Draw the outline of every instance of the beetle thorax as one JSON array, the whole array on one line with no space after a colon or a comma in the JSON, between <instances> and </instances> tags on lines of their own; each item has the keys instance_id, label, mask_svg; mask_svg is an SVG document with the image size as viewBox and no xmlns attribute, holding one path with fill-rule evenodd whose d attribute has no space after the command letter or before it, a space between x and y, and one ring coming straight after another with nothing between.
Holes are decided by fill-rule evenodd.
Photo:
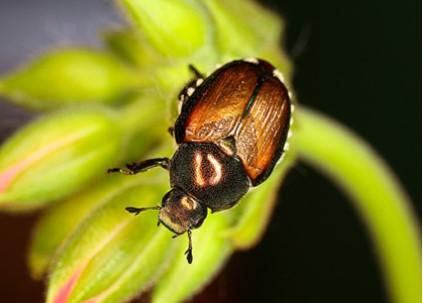
<instances>
[{"instance_id":1,"label":"beetle thorax","mask_svg":"<svg viewBox=\"0 0 423 303\"><path fill-rule=\"evenodd\" d=\"M221 182L225 169L221 160L211 153L205 153L199 150L194 153L191 165L192 165L194 176L193 180L194 180L196 186L199 187L215 186Z\"/></svg>"}]
</instances>

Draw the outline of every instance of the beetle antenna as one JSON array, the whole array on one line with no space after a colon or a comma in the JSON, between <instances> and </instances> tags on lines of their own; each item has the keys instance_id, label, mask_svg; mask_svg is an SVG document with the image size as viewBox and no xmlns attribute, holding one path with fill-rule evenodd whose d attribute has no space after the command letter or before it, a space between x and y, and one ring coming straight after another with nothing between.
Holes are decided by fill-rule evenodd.
<instances>
[{"instance_id":1,"label":"beetle antenna","mask_svg":"<svg viewBox=\"0 0 423 303\"><path fill-rule=\"evenodd\" d=\"M187 234L188 234L189 244L188 248L185 252L186 257L189 264L191 264L193 260L192 250L192 246L191 231L192 230L188 229Z\"/></svg>"},{"instance_id":2,"label":"beetle antenna","mask_svg":"<svg viewBox=\"0 0 423 303\"><path fill-rule=\"evenodd\" d=\"M132 207L128 207L124 208L130 213L133 213L134 215L138 215L140 212L148 210L160 210L161 208L161 206L156 206L152 207L140 208Z\"/></svg>"}]
</instances>

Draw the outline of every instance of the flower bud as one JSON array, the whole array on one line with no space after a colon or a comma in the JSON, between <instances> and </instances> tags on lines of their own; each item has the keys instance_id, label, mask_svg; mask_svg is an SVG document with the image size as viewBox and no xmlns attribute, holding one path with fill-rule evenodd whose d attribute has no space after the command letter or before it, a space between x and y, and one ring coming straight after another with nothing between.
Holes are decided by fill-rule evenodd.
<instances>
[{"instance_id":1,"label":"flower bud","mask_svg":"<svg viewBox=\"0 0 423 303\"><path fill-rule=\"evenodd\" d=\"M151 45L161 54L170 57L179 57L192 55L209 42L210 30L207 26L208 22L200 4L195 1L179 0L121 0L122 5L132 19L137 28L146 38Z\"/></svg>"},{"instance_id":2,"label":"flower bud","mask_svg":"<svg viewBox=\"0 0 423 303\"><path fill-rule=\"evenodd\" d=\"M145 93L134 98L123 107L115 110L119 120L119 126L125 130L126 139L124 148L125 150L125 157L121 160L125 163L138 161L143 154L154 145L166 138L164 142L170 145L171 141L168 130L170 124L168 118L168 111L163 109L169 104L157 94Z\"/></svg>"},{"instance_id":3,"label":"flower bud","mask_svg":"<svg viewBox=\"0 0 423 303\"><path fill-rule=\"evenodd\" d=\"M216 41L218 48L223 55L224 62L235 58L256 56L263 47L268 47L269 44L278 46L282 27L280 18L266 9L252 1L238 0L225 1L215 0L204 0L204 3L211 13L214 23L216 27L215 34Z\"/></svg>"},{"instance_id":4,"label":"flower bud","mask_svg":"<svg viewBox=\"0 0 423 303\"><path fill-rule=\"evenodd\" d=\"M120 187L120 182L112 182L117 180L111 177L106 182L84 191L61 202L50 207L41 217L38 221L34 229L29 254L28 261L32 277L36 279L41 279L44 275L53 256L61 244L84 218L88 215L95 206L103 203L115 195L114 194Z\"/></svg>"},{"instance_id":5,"label":"flower bud","mask_svg":"<svg viewBox=\"0 0 423 303\"><path fill-rule=\"evenodd\" d=\"M133 186L100 207L94 210L90 216L83 221L76 231L63 246L56 258L49 276L48 285L47 302L126 302L153 283L166 266L170 257L181 243L180 239L172 240L171 233L163 226L157 227L157 211L146 211L137 216L128 213L124 208L129 206L148 207L160 204L166 186L153 184L146 186Z\"/></svg>"},{"instance_id":6,"label":"flower bud","mask_svg":"<svg viewBox=\"0 0 423 303\"><path fill-rule=\"evenodd\" d=\"M79 189L96 176L104 174L107 168L119 159L122 145L122 133L114 115L105 109L97 107L83 110L71 110L52 113L29 124L10 137L0 148L0 210L23 210L38 207L52 200L63 197Z\"/></svg>"},{"instance_id":7,"label":"flower bud","mask_svg":"<svg viewBox=\"0 0 423 303\"><path fill-rule=\"evenodd\" d=\"M227 238L223 236L225 231L229 228L232 210L227 212L217 213L209 216L198 230L194 230L192 234L194 261L189 265L183 255L186 248L186 243L182 244L179 249L174 255L173 260L168 269L160 278L158 283L153 290L152 299L152 303L165 303L182 302L189 298L203 288L208 281L217 273L234 250L231 242Z\"/></svg>"},{"instance_id":8,"label":"flower bud","mask_svg":"<svg viewBox=\"0 0 423 303\"><path fill-rule=\"evenodd\" d=\"M143 71L150 72L158 65L163 65L165 61L163 57L159 54L149 45L142 40L137 33L130 29L126 29L125 31L110 30L103 33L103 39L107 47L115 54L128 64L136 66L143 69Z\"/></svg>"},{"instance_id":9,"label":"flower bud","mask_svg":"<svg viewBox=\"0 0 423 303\"><path fill-rule=\"evenodd\" d=\"M278 45L271 45L267 48L263 48L259 53L258 51L257 57L262 58L270 62L282 73L284 77L285 83L292 93L294 93L292 81L293 77L293 65L290 59L285 50Z\"/></svg>"},{"instance_id":10,"label":"flower bud","mask_svg":"<svg viewBox=\"0 0 423 303\"><path fill-rule=\"evenodd\" d=\"M55 108L68 104L94 102L101 102L108 103L116 101L142 83L142 77L137 75L112 55L103 52L85 49L69 49L67 50L55 51L41 56L26 66L0 80L0 94L14 102L29 108L43 110Z\"/></svg>"},{"instance_id":11,"label":"flower bud","mask_svg":"<svg viewBox=\"0 0 423 303\"><path fill-rule=\"evenodd\" d=\"M68 198L61 202L50 207L39 219L34 229L28 257L28 261L32 276L36 279L42 278L46 273L52 259L59 248L70 235L76 230L77 226L95 210L99 206L107 203L117 196L131 187L141 185L147 186L159 182L165 183L168 177L164 170L152 170L144 173L135 175L130 177L123 175L111 175L103 181L79 193Z\"/></svg>"}]
</instances>

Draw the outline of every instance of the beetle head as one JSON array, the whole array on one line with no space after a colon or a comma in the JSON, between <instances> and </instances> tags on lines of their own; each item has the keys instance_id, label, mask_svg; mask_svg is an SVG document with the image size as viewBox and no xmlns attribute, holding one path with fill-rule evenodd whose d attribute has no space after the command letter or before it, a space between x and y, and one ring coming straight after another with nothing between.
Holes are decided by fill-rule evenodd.
<instances>
[{"instance_id":1,"label":"beetle head","mask_svg":"<svg viewBox=\"0 0 423 303\"><path fill-rule=\"evenodd\" d=\"M159 222L166 226L170 230L177 234L182 234L192 229L200 227L207 215L207 208L197 201L179 189L175 188L168 192L163 198L161 207L159 213Z\"/></svg>"},{"instance_id":2,"label":"beetle head","mask_svg":"<svg viewBox=\"0 0 423 303\"><path fill-rule=\"evenodd\" d=\"M192 247L191 230L200 227L207 215L207 208L193 198L189 196L180 189L175 188L170 191L163 197L161 206L146 207L142 208L134 207L126 207L127 211L136 215L143 211L150 210L159 210L159 222L166 226L170 230L176 234L176 236L187 232L189 241L189 245L187 251L185 252L188 263L192 263L193 258L192 251Z\"/></svg>"}]
</instances>

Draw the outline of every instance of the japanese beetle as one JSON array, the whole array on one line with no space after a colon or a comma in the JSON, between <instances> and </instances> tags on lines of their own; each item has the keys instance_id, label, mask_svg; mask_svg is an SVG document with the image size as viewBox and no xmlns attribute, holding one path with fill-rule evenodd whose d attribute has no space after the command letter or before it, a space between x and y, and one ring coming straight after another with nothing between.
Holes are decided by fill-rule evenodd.
<instances>
[{"instance_id":1,"label":"japanese beetle","mask_svg":"<svg viewBox=\"0 0 423 303\"><path fill-rule=\"evenodd\" d=\"M189 239L189 246L186 252L188 263L192 262L191 230L200 227L207 215L208 207L213 212L231 208L244 196L251 187L257 186L268 178L277 162L288 147L287 139L292 121L291 114L293 110L289 93L281 75L270 63L259 59L234 60L219 68L206 78L191 65L190 68L196 76L180 93L181 110L172 132L179 147L172 158L156 158L128 165L124 168L112 168L107 171L128 174L134 174L159 166L169 170L171 190L163 197L161 206L146 208L127 207L126 210L136 215L143 210L152 209L159 210L158 221L177 235L187 232Z\"/></svg>"}]
</instances>

